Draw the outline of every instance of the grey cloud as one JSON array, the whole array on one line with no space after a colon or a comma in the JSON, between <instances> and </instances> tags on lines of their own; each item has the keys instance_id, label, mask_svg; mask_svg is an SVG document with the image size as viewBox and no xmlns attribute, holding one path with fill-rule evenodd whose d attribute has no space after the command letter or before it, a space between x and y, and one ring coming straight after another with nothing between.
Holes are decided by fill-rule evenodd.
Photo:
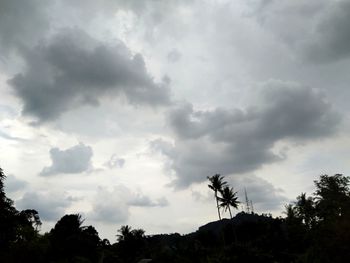
<instances>
[{"instance_id":1,"label":"grey cloud","mask_svg":"<svg viewBox=\"0 0 350 263\"><path fill-rule=\"evenodd\" d=\"M21 209L34 209L38 211L41 219L47 221L56 221L65 214L65 210L72 204L73 198L61 194L49 192L28 192L23 195L22 199L16 200L16 205Z\"/></svg>"},{"instance_id":2,"label":"grey cloud","mask_svg":"<svg viewBox=\"0 0 350 263\"><path fill-rule=\"evenodd\" d=\"M224 175L235 173L237 174L255 170L259 168L264 164L274 162L282 159L283 157L272 152L269 147L258 142L251 142L247 147L242 143L237 143L237 146L234 145L235 141L231 143L215 143L205 139L194 139L190 140L177 140L168 155L164 152L161 152L168 157L169 161L165 167L167 172L176 177L170 185L178 189L185 188L191 184L203 182L206 178L214 173L220 173ZM154 141L152 145L157 145L158 149L163 149L156 144L160 141ZM163 145L168 142L161 141Z\"/></svg>"},{"instance_id":3,"label":"grey cloud","mask_svg":"<svg viewBox=\"0 0 350 263\"><path fill-rule=\"evenodd\" d=\"M81 173L92 169L92 165L91 160L93 153L92 148L83 144L82 142L77 145L72 147L65 150L61 150L58 148L52 148L50 151L50 155L52 163L51 166L44 167L40 174L40 175L44 176L48 176L57 174L62 173L66 174L73 173Z\"/></svg>"},{"instance_id":4,"label":"grey cloud","mask_svg":"<svg viewBox=\"0 0 350 263\"><path fill-rule=\"evenodd\" d=\"M106 189L101 187L98 189L92 209L87 216L93 220L114 223L124 223L128 220L130 213L129 209L133 206L136 207L163 207L168 205L168 201L164 197L154 200L140 192L133 192L128 188L122 185L118 185L111 190Z\"/></svg>"},{"instance_id":5,"label":"grey cloud","mask_svg":"<svg viewBox=\"0 0 350 263\"><path fill-rule=\"evenodd\" d=\"M25 181L17 178L13 175L9 175L6 177L5 184L6 191L11 192L15 192L24 189L28 184L29 183Z\"/></svg>"},{"instance_id":6,"label":"grey cloud","mask_svg":"<svg viewBox=\"0 0 350 263\"><path fill-rule=\"evenodd\" d=\"M110 160L105 163L104 165L109 168L111 169L116 168L123 168L125 164L125 159L123 158L119 158L117 155L113 154L110 159Z\"/></svg>"},{"instance_id":7,"label":"grey cloud","mask_svg":"<svg viewBox=\"0 0 350 263\"><path fill-rule=\"evenodd\" d=\"M122 187L116 187L113 191L109 191L105 189L100 188L92 205L92 209L87 215L87 217L93 220L98 221L114 223L114 224L118 223L122 223L126 222L130 215L129 208L126 203L124 199L128 193L128 190Z\"/></svg>"},{"instance_id":8,"label":"grey cloud","mask_svg":"<svg viewBox=\"0 0 350 263\"><path fill-rule=\"evenodd\" d=\"M194 200L204 202L212 202L213 195L212 191L209 191L209 190L204 194L199 191L191 190L191 194L194 199Z\"/></svg>"},{"instance_id":9,"label":"grey cloud","mask_svg":"<svg viewBox=\"0 0 350 263\"><path fill-rule=\"evenodd\" d=\"M152 201L149 197L139 193L135 194L137 195L134 195L128 203L128 204L132 206L145 207L163 207L168 205L168 200L164 197L158 199L154 201Z\"/></svg>"},{"instance_id":10,"label":"grey cloud","mask_svg":"<svg viewBox=\"0 0 350 263\"><path fill-rule=\"evenodd\" d=\"M281 211L286 203L288 203L288 198L284 194L283 190L275 187L269 182L259 177L254 175L244 176L235 176L228 179L229 184L233 186L235 191L238 191L238 196L241 203L240 205L244 207L245 205L245 189L247 192L248 199L252 201L255 211L262 212L277 210L277 211Z\"/></svg>"},{"instance_id":11,"label":"grey cloud","mask_svg":"<svg viewBox=\"0 0 350 263\"><path fill-rule=\"evenodd\" d=\"M245 193L245 189L247 193L248 199L252 201L254 210L256 212L262 212L281 211L286 203L290 200L285 196L285 192L281 189L274 186L273 184L262 178L252 174L247 175L238 175L227 177L225 179L229 185L233 187L234 191L237 192L238 200L240 202L238 210L246 210ZM208 191L203 193L196 191L192 190L192 194L193 198L197 201L208 203L213 203L213 192L208 189Z\"/></svg>"},{"instance_id":12,"label":"grey cloud","mask_svg":"<svg viewBox=\"0 0 350 263\"><path fill-rule=\"evenodd\" d=\"M14 48L20 48L24 45L32 44L38 40L36 39L49 29L48 17L46 13L47 3L39 0L29 0L25 1L17 0L0 0L0 45L3 49L10 50Z\"/></svg>"},{"instance_id":13,"label":"grey cloud","mask_svg":"<svg viewBox=\"0 0 350 263\"><path fill-rule=\"evenodd\" d=\"M325 11L325 15L315 28L314 37L312 41L305 43L305 55L311 60L317 62L331 62L347 58L350 56L350 48L348 44L350 40L350 1L337 1L330 4L330 8Z\"/></svg>"},{"instance_id":14,"label":"grey cloud","mask_svg":"<svg viewBox=\"0 0 350 263\"><path fill-rule=\"evenodd\" d=\"M176 136L174 144L160 139L152 142L150 147L159 151L169 158L167 165L168 171L174 171L176 178L172 185L178 188L183 188L195 182L202 182L208 176L214 173L229 174L237 174L251 172L266 164L286 159L286 153L282 150L276 152L275 146L278 141L304 142L329 136L336 132L340 121L340 117L320 93L312 89L296 84L279 81L269 81L263 85L261 95L262 101L256 107L245 110L237 110L217 109L206 111L196 111L191 104L185 104L169 113L169 123Z\"/></svg>"},{"instance_id":15,"label":"grey cloud","mask_svg":"<svg viewBox=\"0 0 350 263\"><path fill-rule=\"evenodd\" d=\"M8 81L16 93L24 102L23 113L37 117L42 122L56 119L64 112L81 105L98 105L100 97L107 96L124 96L130 103L138 105L161 105L168 104L170 100L168 83L155 83L148 73L143 58L140 54L132 55L126 46L121 42L114 46L110 46L93 39L84 32L78 29L65 29L47 41L43 42L33 49L26 49L24 56L27 66L26 71L18 74Z\"/></svg>"},{"instance_id":16,"label":"grey cloud","mask_svg":"<svg viewBox=\"0 0 350 263\"><path fill-rule=\"evenodd\" d=\"M301 41L308 38L314 29L314 23L317 23L321 18L323 13L328 7L330 1L322 0L317 0L301 1L298 0L294 1L256 1L254 6L252 5L253 14L252 16L256 18L260 25L274 33L276 37L285 43L293 47Z\"/></svg>"},{"instance_id":17,"label":"grey cloud","mask_svg":"<svg viewBox=\"0 0 350 263\"><path fill-rule=\"evenodd\" d=\"M168 61L174 63L178 61L178 59L179 61L181 57L181 53L176 49L174 49L170 51L167 56Z\"/></svg>"},{"instance_id":18,"label":"grey cloud","mask_svg":"<svg viewBox=\"0 0 350 263\"><path fill-rule=\"evenodd\" d=\"M317 63L324 63L337 61L342 59L349 58L350 52L350 48L347 44L350 39L350 32L349 28L350 24L350 3L344 0L338 1L312 0L308 1L258 1L259 5L255 7L254 15L263 27L270 30L299 56L306 60Z\"/></svg>"},{"instance_id":19,"label":"grey cloud","mask_svg":"<svg viewBox=\"0 0 350 263\"><path fill-rule=\"evenodd\" d=\"M145 9L149 1L127 0L104 0L102 5L100 1L88 0L76 0L74 1L65 1L70 5L77 10L80 11L83 16L95 14L101 12L112 15L120 9L129 10L133 11L136 13L141 14Z\"/></svg>"}]
</instances>

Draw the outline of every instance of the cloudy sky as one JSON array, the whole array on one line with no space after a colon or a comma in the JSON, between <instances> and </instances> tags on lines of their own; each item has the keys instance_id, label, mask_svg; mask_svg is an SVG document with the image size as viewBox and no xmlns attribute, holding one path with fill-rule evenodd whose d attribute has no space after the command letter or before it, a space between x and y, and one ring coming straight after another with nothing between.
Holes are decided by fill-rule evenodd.
<instances>
[{"instance_id":1,"label":"cloudy sky","mask_svg":"<svg viewBox=\"0 0 350 263\"><path fill-rule=\"evenodd\" d=\"M19 209L37 208L44 223L42 231L48 231L64 213L82 213L86 224L93 224L102 236L114 241L117 228L125 224L144 229L147 234L176 232L187 233L216 218L215 203L205 178L219 172L238 192L242 202L245 187L256 211L281 215L284 205L302 192L313 193L313 181L321 174L347 173L350 167L349 111L350 53L350 1L300 0L288 1L266 0L144 0L72 0L41 1L0 0L0 165L7 175L6 190Z\"/></svg>"}]
</instances>

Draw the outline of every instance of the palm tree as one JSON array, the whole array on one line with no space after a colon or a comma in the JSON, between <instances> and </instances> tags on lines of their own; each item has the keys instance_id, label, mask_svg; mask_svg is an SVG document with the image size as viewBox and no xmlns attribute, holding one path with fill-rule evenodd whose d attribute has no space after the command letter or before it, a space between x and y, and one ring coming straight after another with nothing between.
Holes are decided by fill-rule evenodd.
<instances>
[{"instance_id":1,"label":"palm tree","mask_svg":"<svg viewBox=\"0 0 350 263\"><path fill-rule=\"evenodd\" d=\"M215 174L214 176L209 177L209 176L207 177L210 182L211 183L207 186L214 191L214 194L216 201L218 212L219 220L221 220L220 210L219 207L218 196L218 192L221 192L223 188L227 183L228 182L223 181L224 177L219 174Z\"/></svg>"},{"instance_id":2,"label":"palm tree","mask_svg":"<svg viewBox=\"0 0 350 263\"><path fill-rule=\"evenodd\" d=\"M238 209L238 205L239 203L237 195L236 197L237 192L234 192L232 187L226 186L222 189L221 194L222 197L218 197L218 199L220 202L220 207L224 208L225 211L229 210L230 217L232 220L232 215L230 207L232 206L234 208Z\"/></svg>"},{"instance_id":3,"label":"palm tree","mask_svg":"<svg viewBox=\"0 0 350 263\"><path fill-rule=\"evenodd\" d=\"M119 234L117 234L117 239L118 241L122 241L128 239L131 235L131 227L127 225L123 226L121 226L121 227L118 231L118 233L121 233Z\"/></svg>"}]
</instances>

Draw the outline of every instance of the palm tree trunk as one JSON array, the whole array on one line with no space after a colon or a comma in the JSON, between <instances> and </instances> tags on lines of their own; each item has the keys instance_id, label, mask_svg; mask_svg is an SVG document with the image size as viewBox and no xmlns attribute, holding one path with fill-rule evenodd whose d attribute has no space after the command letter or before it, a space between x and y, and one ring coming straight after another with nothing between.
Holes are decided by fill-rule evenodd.
<instances>
[{"instance_id":1,"label":"palm tree trunk","mask_svg":"<svg viewBox=\"0 0 350 263\"><path fill-rule=\"evenodd\" d=\"M232 215L231 210L229 205L228 207L229 212L230 216L231 220L232 219Z\"/></svg>"},{"instance_id":2,"label":"palm tree trunk","mask_svg":"<svg viewBox=\"0 0 350 263\"><path fill-rule=\"evenodd\" d=\"M218 212L219 220L221 220L221 217L219 207L218 199L217 192L215 192L216 203L217 205Z\"/></svg>"}]
</instances>

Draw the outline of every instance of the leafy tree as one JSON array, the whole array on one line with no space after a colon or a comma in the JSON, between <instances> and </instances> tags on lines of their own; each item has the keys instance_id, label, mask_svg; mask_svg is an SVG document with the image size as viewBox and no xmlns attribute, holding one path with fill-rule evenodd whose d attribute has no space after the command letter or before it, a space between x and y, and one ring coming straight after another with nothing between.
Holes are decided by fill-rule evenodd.
<instances>
[{"instance_id":1,"label":"leafy tree","mask_svg":"<svg viewBox=\"0 0 350 263\"><path fill-rule=\"evenodd\" d=\"M144 238L145 234L145 231L142 229L135 229L131 231L132 236L136 239L140 239Z\"/></svg>"},{"instance_id":2,"label":"leafy tree","mask_svg":"<svg viewBox=\"0 0 350 263\"><path fill-rule=\"evenodd\" d=\"M216 202L218 212L219 220L221 220L220 209L219 204L218 193L222 192L223 187L226 186L227 182L223 181L224 177L219 174L216 174L210 177L207 177L210 183L208 186L210 189L214 191L214 195Z\"/></svg>"},{"instance_id":3,"label":"leafy tree","mask_svg":"<svg viewBox=\"0 0 350 263\"><path fill-rule=\"evenodd\" d=\"M22 211L17 214L16 241L27 241L32 240L38 237L39 229L42 223L41 222L39 215L37 211L33 209L27 209Z\"/></svg>"},{"instance_id":4,"label":"leafy tree","mask_svg":"<svg viewBox=\"0 0 350 263\"><path fill-rule=\"evenodd\" d=\"M87 259L91 259L96 263L98 256L98 249L101 244L99 239L98 233L94 227L90 226L82 226L83 220L80 214L70 214L64 216L57 222L55 226L50 232L50 239L52 247L51 257L56 260L73 260L75 263L78 257L80 260Z\"/></svg>"},{"instance_id":5,"label":"leafy tree","mask_svg":"<svg viewBox=\"0 0 350 263\"><path fill-rule=\"evenodd\" d=\"M286 218L289 241L289 247L292 253L299 255L300 262L340 262L350 262L350 254L349 250L350 238L350 188L349 190L350 178L340 174L336 174L332 176L321 175L319 180L314 181L316 189L312 197L306 197L305 192L298 196L296 202L287 206L287 218Z\"/></svg>"},{"instance_id":6,"label":"leafy tree","mask_svg":"<svg viewBox=\"0 0 350 263\"><path fill-rule=\"evenodd\" d=\"M6 176L0 167L0 250L9 246L11 242L15 241L16 237L16 224L18 212L13 205L13 201L6 197L4 190L4 181Z\"/></svg>"},{"instance_id":7,"label":"leafy tree","mask_svg":"<svg viewBox=\"0 0 350 263\"><path fill-rule=\"evenodd\" d=\"M118 231L117 238L118 242L117 247L119 255L125 262L132 262L142 254L142 251L145 245L145 231L142 229L132 229L130 226L126 225L125 226L121 226L121 227Z\"/></svg>"},{"instance_id":8,"label":"leafy tree","mask_svg":"<svg viewBox=\"0 0 350 263\"><path fill-rule=\"evenodd\" d=\"M287 218L286 219L288 220L292 220L293 222L296 218L297 220L297 214L295 206L292 204L288 204L286 205L285 206L285 211L282 213L286 214Z\"/></svg>"},{"instance_id":9,"label":"leafy tree","mask_svg":"<svg viewBox=\"0 0 350 263\"><path fill-rule=\"evenodd\" d=\"M23 219L29 223L38 231L42 224L42 223L40 219L39 215L37 211L33 209L24 209L26 210L22 210L19 214Z\"/></svg>"},{"instance_id":10,"label":"leafy tree","mask_svg":"<svg viewBox=\"0 0 350 263\"><path fill-rule=\"evenodd\" d=\"M306 197L306 193L301 193L301 195L297 197L295 208L297 216L301 219L304 224L309 228L314 224L316 217L315 219L316 212L314 202L312 197Z\"/></svg>"},{"instance_id":11,"label":"leafy tree","mask_svg":"<svg viewBox=\"0 0 350 263\"><path fill-rule=\"evenodd\" d=\"M222 189L221 193L221 197L218 197L220 204L219 206L225 209L225 211L229 210L230 218L232 219L231 207L238 209L238 205L239 203L237 195L236 197L237 192L234 192L233 188L229 187L230 186L226 186Z\"/></svg>"},{"instance_id":12,"label":"leafy tree","mask_svg":"<svg viewBox=\"0 0 350 263\"><path fill-rule=\"evenodd\" d=\"M314 181L316 187L315 196L315 201L317 212L317 216L322 220L331 220L344 215L349 215L350 205L350 190L349 188L350 178L342 175L343 174L335 174L334 176L322 175L321 176L319 181Z\"/></svg>"},{"instance_id":13,"label":"leafy tree","mask_svg":"<svg viewBox=\"0 0 350 263\"><path fill-rule=\"evenodd\" d=\"M4 189L4 181L6 177L2 169L0 167L0 262L23 262L24 256L26 261L36 262L40 262L41 255L43 250L38 241L40 237L38 230L41 224L41 222L37 211L32 209L27 209L20 212L15 208L11 199L7 198Z\"/></svg>"}]
</instances>

